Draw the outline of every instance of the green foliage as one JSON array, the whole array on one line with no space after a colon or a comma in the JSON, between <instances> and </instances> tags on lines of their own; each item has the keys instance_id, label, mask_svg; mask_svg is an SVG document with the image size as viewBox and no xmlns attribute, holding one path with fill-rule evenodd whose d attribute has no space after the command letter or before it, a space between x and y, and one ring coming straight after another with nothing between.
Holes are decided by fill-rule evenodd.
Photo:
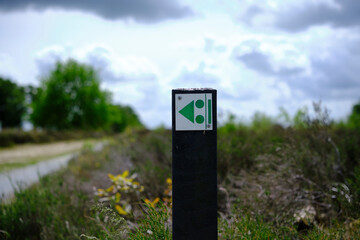
<instances>
[{"instance_id":1,"label":"green foliage","mask_svg":"<svg viewBox=\"0 0 360 240\"><path fill-rule=\"evenodd\" d=\"M272 229L279 239L355 239L359 238L359 233L354 226L359 226L360 210L359 186L360 172L360 135L349 123L336 124L330 119L328 110L319 103L314 103L311 113L307 108L300 109L292 119L286 112L282 111L279 117L290 124L284 126L274 123L258 114L254 122L246 126L235 121L235 117L229 119L218 131L218 178L222 187L228 190L230 206L242 206L246 210L243 214L252 218L238 221L246 225L250 221L254 221L260 226L264 224ZM294 214L307 208L316 213L315 223L307 223L305 232L294 232ZM277 232L283 226L291 227L290 235L282 235ZM255 216L262 216L263 222L259 223ZM230 224L226 231L231 231L235 226ZM352 118L356 116L356 107L354 107ZM322 225L319 229L316 224ZM262 239L258 236L254 239Z\"/></svg>"},{"instance_id":2,"label":"green foliage","mask_svg":"<svg viewBox=\"0 0 360 240\"><path fill-rule=\"evenodd\" d=\"M304 108L298 110L295 115L293 119L293 124L294 128L298 128L297 129L301 128L305 128L306 126L306 117L308 114L308 110L305 106Z\"/></svg>"},{"instance_id":3,"label":"green foliage","mask_svg":"<svg viewBox=\"0 0 360 240\"><path fill-rule=\"evenodd\" d=\"M236 118L235 115L231 114L230 113L227 119L223 125L218 129L219 131L220 132L226 134L224 133L229 133L234 131L239 128L238 127L237 123L235 121Z\"/></svg>"},{"instance_id":4,"label":"green foliage","mask_svg":"<svg viewBox=\"0 0 360 240\"><path fill-rule=\"evenodd\" d=\"M9 80L0 77L0 122L3 128L20 127L22 118L26 111L25 102L25 93L24 88L17 85Z\"/></svg>"},{"instance_id":5,"label":"green foliage","mask_svg":"<svg viewBox=\"0 0 360 240\"><path fill-rule=\"evenodd\" d=\"M78 63L72 59L65 62L58 62L54 71L48 76L42 79L42 84L40 88L36 88L31 86L27 87L27 91L29 98L32 102L33 111L30 117L35 126L53 130L76 129L90 130L103 129L118 133L124 131L126 127L143 127L140 121L131 107L127 106L115 105L110 104L110 94L100 89L100 80L95 70L90 66Z\"/></svg>"},{"instance_id":6,"label":"green foliage","mask_svg":"<svg viewBox=\"0 0 360 240\"><path fill-rule=\"evenodd\" d=\"M256 131L261 131L269 129L274 123L274 120L270 117L265 114L260 112L256 112L253 116L252 118L252 122L251 127Z\"/></svg>"},{"instance_id":7,"label":"green foliage","mask_svg":"<svg viewBox=\"0 0 360 240\"><path fill-rule=\"evenodd\" d=\"M42 80L42 85L37 97L33 100L33 112L31 116L34 125L48 129L97 129L106 127L109 122L109 94L100 89L100 81L96 72L92 67L78 63L72 59L64 63L60 62L56 64L55 70Z\"/></svg>"},{"instance_id":8,"label":"green foliage","mask_svg":"<svg viewBox=\"0 0 360 240\"><path fill-rule=\"evenodd\" d=\"M241 208L242 212L230 213L221 212L218 214L225 217L219 220L219 239L360 239L360 166L360 135L346 124L342 127L332 124L327 111L315 103L313 115L303 108L293 120L292 126L285 127L275 124L272 119L260 114L254 117L255 122L249 126L237 123L233 117L218 130L218 165L219 183L226 192L225 201L234 208ZM145 190L143 194L156 202L158 198L164 196L164 180L171 175L171 132L164 129L154 131L142 130L133 131L128 129L118 139L117 145L112 148L110 156L118 155L130 157L133 169L138 173L138 177ZM171 239L170 210L162 205L158 210L148 206L142 220L137 222L139 226L130 233L130 239ZM122 237L122 231L116 232L116 226L125 231L124 220L106 207L106 211L98 210L88 219L100 229L95 228L88 222L89 226L83 233L105 239L117 239ZM70 169L83 179L91 179L90 169L103 163L104 159L89 153L79 158ZM302 230L295 216L305 208L312 209L315 215L313 219L308 218ZM37 227L41 229L47 226L42 218L46 219L47 215L37 215ZM139 215L134 213L131 217L126 214L127 222L139 220ZM0 227L0 235L5 231L12 234L7 228ZM285 120L291 120L290 116L283 113ZM59 224L57 230L66 232ZM48 204L39 199L39 204ZM19 213L14 219L21 217ZM224 203L219 202L219 208ZM99 175L94 179L99 180Z\"/></svg>"},{"instance_id":9,"label":"green foliage","mask_svg":"<svg viewBox=\"0 0 360 240\"><path fill-rule=\"evenodd\" d=\"M34 143L47 143L57 141L72 140L88 138L100 138L106 136L106 133L102 131L95 131L71 130L56 131L52 130L38 131L34 130L30 131L24 131L17 129L5 129L0 132L0 147L9 147L17 144Z\"/></svg>"},{"instance_id":10,"label":"green foliage","mask_svg":"<svg viewBox=\"0 0 360 240\"><path fill-rule=\"evenodd\" d=\"M109 105L110 115L110 127L112 131L117 133L122 132L127 128L125 127L142 127L142 125L138 117L132 108L128 106L114 105Z\"/></svg>"},{"instance_id":11,"label":"green foliage","mask_svg":"<svg viewBox=\"0 0 360 240\"><path fill-rule=\"evenodd\" d=\"M218 172L220 180L223 181L230 172L235 173L242 169L248 169L252 167L254 162L253 159L255 152L252 151L256 149L251 144L255 139L251 136L249 131L240 129L236 131L232 130L231 132L227 133L222 133L222 131L219 131L218 140ZM227 131L229 131L228 126L225 126ZM248 142L244 143L247 138Z\"/></svg>"},{"instance_id":12,"label":"green foliage","mask_svg":"<svg viewBox=\"0 0 360 240\"><path fill-rule=\"evenodd\" d=\"M130 214L132 210L132 206L127 197L122 197L122 195L129 196L135 196L138 198L141 192L143 192L144 188L140 183L134 180L138 174L135 173L129 176L129 171L127 170L122 173L115 176L111 174L107 174L112 183L111 186L106 189L97 189L96 196L99 197L99 201L108 201L114 206L118 213L122 215L126 215Z\"/></svg>"},{"instance_id":13,"label":"green foliage","mask_svg":"<svg viewBox=\"0 0 360 240\"><path fill-rule=\"evenodd\" d=\"M139 226L135 230L135 232L129 234L129 240L168 240L172 239L172 232L169 223L170 216L169 211L165 205L159 203L159 207L156 209L149 205L145 205L146 209L145 217L139 222Z\"/></svg>"},{"instance_id":14,"label":"green foliage","mask_svg":"<svg viewBox=\"0 0 360 240\"><path fill-rule=\"evenodd\" d=\"M360 165L359 165L355 167L354 172L352 177L348 179L349 185L350 185L350 189L353 194L353 199L354 203L351 207L353 208L351 210L356 212L359 208L360 210Z\"/></svg>"},{"instance_id":15,"label":"green foliage","mask_svg":"<svg viewBox=\"0 0 360 240\"><path fill-rule=\"evenodd\" d=\"M261 217L257 216L253 217L245 213L241 213L233 215L227 219L219 219L218 223L219 225L219 240L240 239L247 239L251 240L254 239L258 240L279 239L284 239L288 240L295 239L313 240L334 239L359 239L360 235L359 227L360 223L358 220L351 223L346 230L343 225L334 222L332 228L324 228L320 226L314 226L313 228L303 232L298 232L294 225L288 225L280 227L275 226L266 221Z\"/></svg>"},{"instance_id":16,"label":"green foliage","mask_svg":"<svg viewBox=\"0 0 360 240\"><path fill-rule=\"evenodd\" d=\"M171 167L172 163L171 156L171 131L155 131L157 132L142 130L140 131L130 131L119 137L119 141L122 147L123 154L129 156L130 156L136 170L139 175L139 180L146 190L146 193L154 197L161 197L165 189L164 184L167 178L171 177Z\"/></svg>"},{"instance_id":17,"label":"green foliage","mask_svg":"<svg viewBox=\"0 0 360 240\"><path fill-rule=\"evenodd\" d=\"M0 239L80 239L84 239L84 233L90 236L97 236L89 239L109 239L109 236L118 236L126 233L127 226L125 220L119 216L115 218L108 218L113 215L108 208L104 208L103 211L96 207L92 210L93 200L93 195L92 188L93 184L99 184L99 179L96 173L107 163L111 163L108 158L108 148L104 148L102 152L93 152L87 149L81 154L70 162L68 169L64 169L54 174L46 176L41 178L39 183L29 188L16 192L13 201L5 204L0 197ZM89 183L92 178L94 182Z\"/></svg>"},{"instance_id":18,"label":"green foliage","mask_svg":"<svg viewBox=\"0 0 360 240\"><path fill-rule=\"evenodd\" d=\"M127 234L129 230L125 219L117 214L117 213L110 208L105 206L102 204L98 204L91 208L96 213L96 217L92 219L100 226L101 226L101 232L96 234L97 236L102 235L106 236L105 239L113 239L115 240L126 239ZM99 239L99 238L92 236L88 236L84 234L81 234L80 237L82 239Z\"/></svg>"},{"instance_id":19,"label":"green foliage","mask_svg":"<svg viewBox=\"0 0 360 240\"><path fill-rule=\"evenodd\" d=\"M278 116L278 119L282 120L282 122L286 125L291 125L292 121L290 114L287 112L285 108L281 107L279 109L280 112Z\"/></svg>"},{"instance_id":20,"label":"green foliage","mask_svg":"<svg viewBox=\"0 0 360 240\"><path fill-rule=\"evenodd\" d=\"M39 87L31 86L33 85L29 85L25 87L25 89L27 100L26 98L27 104L31 106L32 102L35 102L39 100L39 99L42 95L43 89Z\"/></svg>"},{"instance_id":21,"label":"green foliage","mask_svg":"<svg viewBox=\"0 0 360 240\"><path fill-rule=\"evenodd\" d=\"M354 105L352 109L352 112L348 119L348 125L351 129L355 129L359 131L360 131L360 103L358 103Z\"/></svg>"},{"instance_id":22,"label":"green foliage","mask_svg":"<svg viewBox=\"0 0 360 240\"><path fill-rule=\"evenodd\" d=\"M219 219L219 239L225 239L223 240L232 239L260 239L258 240L265 239L263 240L272 239L276 239L279 237L272 225L265 222L259 217L252 219L248 216L242 216L240 215L232 217L230 221L223 219ZM281 239L291 239L291 238L281 235Z\"/></svg>"},{"instance_id":23,"label":"green foliage","mask_svg":"<svg viewBox=\"0 0 360 240\"><path fill-rule=\"evenodd\" d=\"M0 203L0 230L7 233L9 238L0 233L0 239L64 239L78 239L81 234L85 231L91 234L95 234L99 235L101 231L100 227L91 220L84 217L84 215L91 215L87 203L89 200L86 196L72 187L73 190L64 191L64 180L60 175L50 176L42 178L38 187L34 187L15 193L15 201L9 204Z\"/></svg>"}]
</instances>

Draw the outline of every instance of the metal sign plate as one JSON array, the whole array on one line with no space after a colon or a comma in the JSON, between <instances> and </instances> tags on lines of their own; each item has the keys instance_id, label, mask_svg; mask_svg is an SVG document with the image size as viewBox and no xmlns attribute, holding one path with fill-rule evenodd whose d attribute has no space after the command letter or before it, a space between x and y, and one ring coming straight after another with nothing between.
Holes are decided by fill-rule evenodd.
<instances>
[{"instance_id":1,"label":"metal sign plate","mask_svg":"<svg viewBox=\"0 0 360 240\"><path fill-rule=\"evenodd\" d=\"M210 93L203 94L193 93L187 94L175 94L175 131L194 131L213 130L213 123L212 94Z\"/></svg>"}]
</instances>

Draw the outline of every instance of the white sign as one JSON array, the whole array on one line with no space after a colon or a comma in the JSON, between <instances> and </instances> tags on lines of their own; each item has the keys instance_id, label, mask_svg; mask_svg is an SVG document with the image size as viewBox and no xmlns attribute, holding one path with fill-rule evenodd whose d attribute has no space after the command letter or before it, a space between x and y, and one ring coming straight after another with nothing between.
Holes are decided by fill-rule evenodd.
<instances>
[{"instance_id":1,"label":"white sign","mask_svg":"<svg viewBox=\"0 0 360 240\"><path fill-rule=\"evenodd\" d=\"M195 93L188 93L186 94L175 94L175 130L178 131L211 130L213 129L212 102L212 94L208 93L204 94L204 93L199 94Z\"/></svg>"}]
</instances>

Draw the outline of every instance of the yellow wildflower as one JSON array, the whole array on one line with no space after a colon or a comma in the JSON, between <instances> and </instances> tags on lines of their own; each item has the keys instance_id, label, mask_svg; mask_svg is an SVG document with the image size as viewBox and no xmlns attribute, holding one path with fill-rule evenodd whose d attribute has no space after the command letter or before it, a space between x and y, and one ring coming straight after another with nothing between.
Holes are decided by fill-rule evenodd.
<instances>
[{"instance_id":1,"label":"yellow wildflower","mask_svg":"<svg viewBox=\"0 0 360 240\"><path fill-rule=\"evenodd\" d=\"M115 209L117 210L119 214L123 215L127 215L128 213L119 205L115 205Z\"/></svg>"},{"instance_id":2,"label":"yellow wildflower","mask_svg":"<svg viewBox=\"0 0 360 240\"><path fill-rule=\"evenodd\" d=\"M121 176L124 178L125 178L129 175L129 171L127 170L123 172Z\"/></svg>"},{"instance_id":3,"label":"yellow wildflower","mask_svg":"<svg viewBox=\"0 0 360 240\"><path fill-rule=\"evenodd\" d=\"M103 197L105 192L104 191L103 189L97 189L97 191L96 195L100 197Z\"/></svg>"},{"instance_id":4,"label":"yellow wildflower","mask_svg":"<svg viewBox=\"0 0 360 240\"><path fill-rule=\"evenodd\" d=\"M120 200L121 194L120 193L116 193L115 197L115 201L117 204Z\"/></svg>"},{"instance_id":5,"label":"yellow wildflower","mask_svg":"<svg viewBox=\"0 0 360 240\"><path fill-rule=\"evenodd\" d=\"M150 200L146 198L144 201L145 201L145 203L153 208L155 208L155 205L159 202L160 198L156 197L154 201L150 201Z\"/></svg>"},{"instance_id":6,"label":"yellow wildflower","mask_svg":"<svg viewBox=\"0 0 360 240\"><path fill-rule=\"evenodd\" d=\"M114 186L113 185L111 186L105 190L107 191L105 192L112 192L114 190Z\"/></svg>"},{"instance_id":7,"label":"yellow wildflower","mask_svg":"<svg viewBox=\"0 0 360 240\"><path fill-rule=\"evenodd\" d=\"M118 179L116 177L111 174L108 174L108 176L112 181L116 181Z\"/></svg>"}]
</instances>

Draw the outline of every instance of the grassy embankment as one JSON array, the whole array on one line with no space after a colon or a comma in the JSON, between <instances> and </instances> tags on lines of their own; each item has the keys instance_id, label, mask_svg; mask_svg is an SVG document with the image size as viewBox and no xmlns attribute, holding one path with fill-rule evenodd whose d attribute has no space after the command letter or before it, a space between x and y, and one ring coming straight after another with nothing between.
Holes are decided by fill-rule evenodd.
<instances>
[{"instance_id":1,"label":"grassy embankment","mask_svg":"<svg viewBox=\"0 0 360 240\"><path fill-rule=\"evenodd\" d=\"M327 124L317 121L312 121L302 126L285 128L274 124L260 124L248 127L230 122L218 130L219 239L360 239L360 132L341 126ZM0 224L3 236L12 239L75 239L93 236L102 239L169 239L171 234L171 209L168 202L171 188L166 181L171 175L171 131L160 130L151 132L145 131L126 133L117 138L116 142L100 153L86 152L71 163L70 167L55 175L43 178L39 185L16 194L16 198L12 204L0 206ZM138 189L140 185L144 187L143 192ZM104 190L93 191L93 187ZM166 204L161 204L158 198L163 200ZM124 187L123 182L130 184Z\"/></svg>"},{"instance_id":2,"label":"grassy embankment","mask_svg":"<svg viewBox=\"0 0 360 240\"><path fill-rule=\"evenodd\" d=\"M92 139L74 140L50 143L36 144L25 144L7 148L0 149L0 173L27 166L32 165L44 161L50 160L59 157L76 153L80 151L88 146L95 145L101 142L107 142L111 140L110 138L104 138L100 139Z\"/></svg>"},{"instance_id":3,"label":"grassy embankment","mask_svg":"<svg viewBox=\"0 0 360 240\"><path fill-rule=\"evenodd\" d=\"M102 141L110 141L105 132L67 131L28 131L28 132L15 129L6 129L1 131L0 132L0 172L5 172L16 168L20 168L53 158L58 157L77 152L87 145Z\"/></svg>"},{"instance_id":4,"label":"grassy embankment","mask_svg":"<svg viewBox=\"0 0 360 240\"><path fill-rule=\"evenodd\" d=\"M70 141L88 139L96 139L100 138L105 137L112 134L102 131L89 131L75 130L57 131L45 130L39 131L41 130L24 131L16 129L4 129L0 131L0 149L12 147L17 146L23 144L39 144L56 142L63 141Z\"/></svg>"},{"instance_id":5,"label":"grassy embankment","mask_svg":"<svg viewBox=\"0 0 360 240\"><path fill-rule=\"evenodd\" d=\"M102 170L109 171L103 165L110 162L109 157L109 149L107 148L101 152L95 153L88 147L81 155L72 161L67 169L63 169L55 174L40 178L40 182L32 187L16 193L14 199L10 204L0 203L0 239L79 239L80 234L85 233L100 236L106 236L102 232L103 230L97 216L92 212L91 208L94 204L92 183L103 182ZM97 174L100 170L101 174Z\"/></svg>"}]
</instances>

